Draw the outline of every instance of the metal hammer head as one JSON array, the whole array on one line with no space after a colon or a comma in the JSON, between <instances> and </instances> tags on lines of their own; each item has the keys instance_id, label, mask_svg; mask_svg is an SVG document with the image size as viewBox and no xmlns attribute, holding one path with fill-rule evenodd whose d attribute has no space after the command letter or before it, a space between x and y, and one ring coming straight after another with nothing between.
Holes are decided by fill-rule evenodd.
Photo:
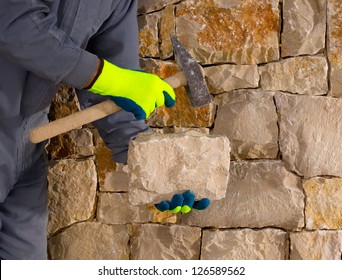
<instances>
[{"instance_id":1,"label":"metal hammer head","mask_svg":"<svg viewBox=\"0 0 342 280\"><path fill-rule=\"evenodd\" d=\"M209 92L203 72L203 70L201 67L193 58L175 36L171 35L170 34L173 47L175 58L178 66L181 71L183 71L187 81L186 87L189 99L192 107L200 107L209 104L212 100L211 96Z\"/></svg>"}]
</instances>

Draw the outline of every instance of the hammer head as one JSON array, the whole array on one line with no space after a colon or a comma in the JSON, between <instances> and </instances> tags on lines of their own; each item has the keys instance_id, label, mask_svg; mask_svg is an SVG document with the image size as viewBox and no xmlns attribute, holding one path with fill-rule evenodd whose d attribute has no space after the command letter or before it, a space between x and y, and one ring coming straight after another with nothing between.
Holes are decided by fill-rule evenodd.
<instances>
[{"instance_id":1,"label":"hammer head","mask_svg":"<svg viewBox=\"0 0 342 280\"><path fill-rule=\"evenodd\" d=\"M175 36L171 35L171 39L173 47L175 57L178 67L184 74L186 78L187 82L186 88L189 99L192 107L200 107L209 104L212 100L211 96L208 89L204 75L203 69L201 67L193 58Z\"/></svg>"}]
</instances>

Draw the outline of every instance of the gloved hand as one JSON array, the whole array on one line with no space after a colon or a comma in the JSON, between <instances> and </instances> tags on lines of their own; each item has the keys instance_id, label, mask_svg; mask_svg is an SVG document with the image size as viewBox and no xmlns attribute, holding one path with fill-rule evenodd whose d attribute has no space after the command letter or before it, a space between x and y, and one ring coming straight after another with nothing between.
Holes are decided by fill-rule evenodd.
<instances>
[{"instance_id":1,"label":"gloved hand","mask_svg":"<svg viewBox=\"0 0 342 280\"><path fill-rule=\"evenodd\" d=\"M200 200L196 201L195 200L195 195L191 190L187 190L182 194L175 194L170 201L165 200L157 204L155 204L155 206L160 212L170 211L173 213L177 213L179 212L184 213L188 213L193 209L199 210L203 210L207 208L209 206L210 202L209 198L204 198Z\"/></svg>"},{"instance_id":2,"label":"gloved hand","mask_svg":"<svg viewBox=\"0 0 342 280\"><path fill-rule=\"evenodd\" d=\"M157 76L143 71L132 70L121 68L103 59L103 65L102 70L93 84L87 89L93 93L110 97L116 104L126 111L132 112L138 120L144 119L148 118L153 111L158 107L165 105L168 107L174 106L175 102L175 94L172 87Z\"/></svg>"}]
</instances>

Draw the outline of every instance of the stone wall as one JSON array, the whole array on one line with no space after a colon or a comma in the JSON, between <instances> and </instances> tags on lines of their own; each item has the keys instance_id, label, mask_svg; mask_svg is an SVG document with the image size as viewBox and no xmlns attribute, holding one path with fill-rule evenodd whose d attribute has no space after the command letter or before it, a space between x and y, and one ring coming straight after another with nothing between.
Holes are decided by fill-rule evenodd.
<instances>
[{"instance_id":1,"label":"stone wall","mask_svg":"<svg viewBox=\"0 0 342 280\"><path fill-rule=\"evenodd\" d=\"M141 66L146 70L155 73L164 78L176 72L177 68L173 60L169 34L174 33L195 58L203 65L215 103L199 109L191 108L183 88L177 89L177 105L171 109L160 108L147 122L157 130L172 133L192 129L200 133L220 134L229 137L231 144L230 174L225 199L212 202L208 210L183 215L160 214L150 205L135 206L128 203L128 180L127 167L112 162L110 152L104 146L95 129L89 125L53 139L48 148L51 160L49 173L50 219L48 230L49 242L49 255L51 259L275 259L342 259L342 104L342 22L342 2L338 0L183 0L140 0L139 12ZM72 89L63 86L52 107L51 118L57 118L79 109Z\"/></svg>"}]
</instances>

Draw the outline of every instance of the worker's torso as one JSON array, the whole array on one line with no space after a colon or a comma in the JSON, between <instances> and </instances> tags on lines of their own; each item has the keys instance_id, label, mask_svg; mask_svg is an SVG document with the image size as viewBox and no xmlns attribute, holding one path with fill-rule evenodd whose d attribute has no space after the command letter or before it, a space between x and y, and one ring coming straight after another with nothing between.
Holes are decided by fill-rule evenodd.
<instances>
[{"instance_id":1,"label":"worker's torso","mask_svg":"<svg viewBox=\"0 0 342 280\"><path fill-rule=\"evenodd\" d=\"M42 146L35 146L28 141L28 135L31 129L47 122L47 115L51 101L59 86L49 81L43 79L13 63L0 54L0 185L14 183L4 181L3 178L8 177L14 177L18 174L9 174L15 172L19 172L32 164L41 153ZM49 6L51 12L56 15L57 27L65 31L79 47L86 48L89 40L99 29L108 17L127 0L41 0L41 2ZM38 49L37 52L44 52L44 49ZM59 67L59 61L56 61L56 67Z\"/></svg>"}]
</instances>

